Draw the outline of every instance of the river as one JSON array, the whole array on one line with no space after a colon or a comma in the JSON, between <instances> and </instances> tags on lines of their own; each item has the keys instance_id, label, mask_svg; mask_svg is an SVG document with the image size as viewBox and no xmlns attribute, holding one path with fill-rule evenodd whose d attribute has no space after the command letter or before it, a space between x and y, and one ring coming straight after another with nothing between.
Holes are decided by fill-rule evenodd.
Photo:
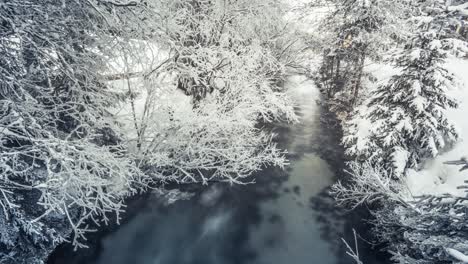
<instances>
[{"instance_id":1,"label":"river","mask_svg":"<svg viewBox=\"0 0 468 264\"><path fill-rule=\"evenodd\" d=\"M195 193L192 199L179 201L169 205L161 205L157 198L148 195L129 203L129 215L122 225L108 228L90 237L91 249L74 252L66 245L59 247L48 260L49 264L237 264L340 264L355 263L345 252L341 236L352 242L350 235L354 227L362 231L365 227L359 214L346 211L337 207L327 193L328 187L341 177L342 151L338 145L339 133L320 105L320 94L312 81L300 76L293 76L287 82L292 96L296 101L301 122L293 125L279 125L275 128L280 145L289 151L290 166L285 170L270 168L256 174L256 184L245 186L234 186L215 184ZM388 263L365 243L360 242L360 253L366 264Z\"/></svg>"}]
</instances>

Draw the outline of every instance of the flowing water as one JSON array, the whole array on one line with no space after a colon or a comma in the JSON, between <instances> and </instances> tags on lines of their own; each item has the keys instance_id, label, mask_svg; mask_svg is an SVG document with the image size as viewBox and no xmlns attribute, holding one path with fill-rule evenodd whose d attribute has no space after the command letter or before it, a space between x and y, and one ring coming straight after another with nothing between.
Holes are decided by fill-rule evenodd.
<instances>
[{"instance_id":1,"label":"flowing water","mask_svg":"<svg viewBox=\"0 0 468 264\"><path fill-rule=\"evenodd\" d=\"M160 205L157 199L147 196L130 206L135 213L121 226L99 235L92 240L93 248L87 251L72 252L65 247L60 247L51 257L47 263L54 264L201 264L342 264L354 262L345 253L341 237L349 238L350 229L363 227L359 215L348 213L336 207L327 193L327 189L337 178L336 173L341 170L341 150L336 142L339 138L334 126L324 122L322 110L318 103L320 96L312 81L299 76L294 76L287 82L292 96L298 103L298 112L302 120L299 124L279 126L276 128L281 146L287 148L289 152L290 166L284 171L275 168L267 169L256 175L257 183L246 186L232 186L216 184L196 193L192 199L179 201L167 206ZM385 263L378 260L365 244L361 243L361 253L367 264Z\"/></svg>"}]
</instances>

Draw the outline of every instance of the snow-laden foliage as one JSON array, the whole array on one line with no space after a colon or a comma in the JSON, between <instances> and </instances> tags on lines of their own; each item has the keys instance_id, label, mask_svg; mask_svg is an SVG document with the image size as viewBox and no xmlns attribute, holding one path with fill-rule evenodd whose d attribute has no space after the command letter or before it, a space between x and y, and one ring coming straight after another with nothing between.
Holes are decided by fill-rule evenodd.
<instances>
[{"instance_id":1,"label":"snow-laden foliage","mask_svg":"<svg viewBox=\"0 0 468 264\"><path fill-rule=\"evenodd\" d=\"M77 247L84 246L85 234L92 229L87 225L105 223L118 218L123 209L123 198L156 183L206 183L210 181L227 181L233 183L246 183L248 176L268 165L285 166L284 152L276 147L271 134L260 125L278 121L295 121L296 117L290 100L282 87L286 66L291 63L286 26L280 18L283 14L278 1L187 1L157 0L151 1L65 0L61 1L13 0L0 4L0 52L0 197L2 234L0 247L11 254L2 257L15 263L28 262L30 252L35 252L40 263L47 252L71 235L71 242ZM114 111L123 105L128 106L132 129Z\"/></svg>"},{"instance_id":2,"label":"snow-laden foliage","mask_svg":"<svg viewBox=\"0 0 468 264\"><path fill-rule=\"evenodd\" d=\"M284 37L286 24L280 19L283 14L280 2L276 0L260 1L210 1L206 0L186 1L167 1L161 0L155 8L160 9L161 15L170 14L170 16L161 20L166 26L163 39L174 53L173 65L178 74L178 87L199 101L214 90L223 90L229 81L232 64L238 56L243 57L248 55L262 58L262 63L255 61L245 61L245 63L257 63L244 66L269 79L281 78L285 69L277 61L283 54L285 45L277 46Z\"/></svg>"},{"instance_id":3,"label":"snow-laden foliage","mask_svg":"<svg viewBox=\"0 0 468 264\"><path fill-rule=\"evenodd\" d=\"M285 166L286 162L283 155L273 142L271 133L263 131L258 125L279 121L295 121L296 117L290 100L281 86L288 60L284 39L284 24L279 20L273 18L282 16L276 1L158 1L161 17L167 13L178 15L167 17L163 23L166 27L159 43L153 48L144 45L138 56L151 61L158 61L154 65L123 59L116 63L129 72L141 72L141 77L127 78L115 84L116 88L134 95L121 105L123 110L114 111L123 123L127 123L127 141L131 143L141 169L159 181L166 182L191 183L198 182L205 184L211 181L227 181L233 183L243 183L253 181L245 178L267 165ZM121 57L128 57L128 51L124 51Z\"/></svg>"},{"instance_id":4,"label":"snow-laden foliage","mask_svg":"<svg viewBox=\"0 0 468 264\"><path fill-rule=\"evenodd\" d=\"M466 38L462 35L463 13L458 7L446 6L446 1L433 0L413 2L408 31L412 32L405 45L394 52L390 61L398 71L389 80L372 90L362 105L353 110L351 117L343 123L344 134L343 141L348 156L357 160L351 164L351 177L346 184L337 184L333 189L340 202L353 205L378 202L373 212L375 220L373 233L377 236L377 241L384 242L396 263L455 263L463 258L468 251L466 236L466 197L441 196L415 197L405 185L405 172L410 168L417 170L427 161L447 150L458 140L458 132L447 116L448 110L457 106L457 100L448 96L450 89L458 89L459 83L447 69L446 56L463 56L466 45Z\"/></svg>"},{"instance_id":5,"label":"snow-laden foliage","mask_svg":"<svg viewBox=\"0 0 468 264\"><path fill-rule=\"evenodd\" d=\"M423 198L414 203L414 207L418 208L418 210L395 204L390 204L385 208L375 213L375 227L374 232L381 241L389 241L388 247L388 251L393 254L393 260L397 263L419 263L423 264L436 263L453 263L458 259L453 256L453 250L466 254L468 250L466 234L468 230L466 226L467 207L465 199L455 198L448 196L446 197L431 197Z\"/></svg>"},{"instance_id":6,"label":"snow-laden foliage","mask_svg":"<svg viewBox=\"0 0 468 264\"><path fill-rule=\"evenodd\" d=\"M353 0L335 1L328 1L333 5L334 9L330 16L326 18L322 28L325 41L323 65L320 71L321 77L319 81L330 97L336 97L345 107L357 101L362 84L362 78L366 75L363 71L366 60L370 58L375 60L381 58L381 51L388 50L393 42L406 37L404 22L405 10L409 10L408 1L370 0Z\"/></svg>"},{"instance_id":7,"label":"snow-laden foliage","mask_svg":"<svg viewBox=\"0 0 468 264\"><path fill-rule=\"evenodd\" d=\"M119 214L122 209L122 199L143 185L141 174L136 170L134 159L125 152L125 143L120 141L115 125L106 109L116 101L117 97L108 90L99 73L105 66L106 57L112 54L111 44L118 31L118 19L113 19L109 11L116 7L115 2L103 1L35 1L11 0L0 4L0 106L0 196L2 232L1 247L11 254L1 263L34 263L26 260L32 253L37 252L35 263L41 261L45 253L64 240L72 229L72 241L76 246L80 246L89 221L100 223L102 219L107 222L110 213Z\"/></svg>"},{"instance_id":8,"label":"snow-laden foliage","mask_svg":"<svg viewBox=\"0 0 468 264\"><path fill-rule=\"evenodd\" d=\"M347 154L356 157L360 160L366 160L374 164L384 164L398 177L402 175L406 168L416 168L418 164L428 158L437 156L444 148L448 147L457 140L458 134L454 127L445 115L444 110L458 106L457 102L447 95L447 91L454 88L453 75L444 68L446 53L443 49L441 38L431 21L429 24L423 23L418 27L428 31L418 32L405 49L393 56L396 66L400 68L401 72L393 77L385 84L378 87L370 96L364 118L369 119L372 124L370 131L366 136L365 145L360 147L356 144L359 140L359 134L353 132L360 125L353 120L345 124L345 132L344 143L347 148Z\"/></svg>"},{"instance_id":9,"label":"snow-laden foliage","mask_svg":"<svg viewBox=\"0 0 468 264\"><path fill-rule=\"evenodd\" d=\"M368 55L379 56L376 52L392 46L391 38L402 37L408 33L404 31L404 25L399 23L404 23L403 18L407 17L409 10L403 9L409 7L409 2L402 0L397 1L379 0L347 0L343 1L332 0L328 1L336 8L325 21L326 28L322 29L333 35L330 40L337 49L353 49L357 50L368 49Z\"/></svg>"},{"instance_id":10,"label":"snow-laden foliage","mask_svg":"<svg viewBox=\"0 0 468 264\"><path fill-rule=\"evenodd\" d=\"M341 204L355 207L364 203L378 205L373 212L373 233L379 244L386 242L385 249L392 254L392 259L395 263L408 264L418 263L422 264L437 263L451 263L462 256L461 252L468 252L466 233L468 230L466 226L467 218L466 197L455 197L450 195L417 197L411 198L402 184L397 183L385 169L377 168L367 163L355 163L350 164L350 173L352 177L346 187L340 183L332 187L332 192Z\"/></svg>"},{"instance_id":11,"label":"snow-laden foliage","mask_svg":"<svg viewBox=\"0 0 468 264\"><path fill-rule=\"evenodd\" d=\"M443 49L448 51L455 56L462 57L466 56L468 49L468 25L467 21L468 13L468 7L467 3L462 4L454 2L450 5L446 5L451 1L439 1L433 0L431 1L424 1L417 5L419 8L419 14L411 18L410 21L415 28L418 29L428 27L436 30L442 43Z\"/></svg>"},{"instance_id":12,"label":"snow-laden foliage","mask_svg":"<svg viewBox=\"0 0 468 264\"><path fill-rule=\"evenodd\" d=\"M401 193L402 185L394 181L389 173L384 168L373 165L369 162L360 163L356 162L352 162L348 164L349 168L348 174L351 177L349 181L344 184L340 182L332 186L331 192L339 204L355 208L364 204L380 203L384 201L389 202L387 201L399 202L409 206L405 201L405 196Z\"/></svg>"},{"instance_id":13,"label":"snow-laden foliage","mask_svg":"<svg viewBox=\"0 0 468 264\"><path fill-rule=\"evenodd\" d=\"M340 203L350 206L356 206L366 203L380 206L374 208L373 233L378 244L386 241L385 248L392 255L392 259L395 263L408 264L418 263L422 264L439 263L450 263L463 257L463 253L468 252L466 233L468 230L466 224L467 208L466 204L467 198L445 195L436 197L430 196L410 198L403 185L395 182L386 170L377 168L367 163L352 163L350 166L351 182L345 187L341 184L334 185L332 191Z\"/></svg>"}]
</instances>

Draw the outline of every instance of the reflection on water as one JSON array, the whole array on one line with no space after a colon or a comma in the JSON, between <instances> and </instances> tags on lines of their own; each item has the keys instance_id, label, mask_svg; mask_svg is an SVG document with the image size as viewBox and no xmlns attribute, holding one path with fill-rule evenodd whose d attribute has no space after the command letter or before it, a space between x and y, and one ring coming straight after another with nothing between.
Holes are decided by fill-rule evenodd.
<instances>
[{"instance_id":1,"label":"reflection on water","mask_svg":"<svg viewBox=\"0 0 468 264\"><path fill-rule=\"evenodd\" d=\"M308 204L311 196L319 194L321 190L329 185L333 176L329 169L325 165L324 161L312 154L306 154L299 160L292 163L291 177L284 184L285 193L281 195L278 199L265 201L260 204L260 214L264 216L260 225L252 229L249 241L256 252L260 252L257 259L251 262L260 264L281 263L314 263L314 260L319 261L324 264L329 263L336 263L335 254L331 251L329 243L321 239L321 225L316 223L317 212L309 209ZM275 216L273 219L267 216ZM276 221L268 221L274 219Z\"/></svg>"},{"instance_id":2,"label":"reflection on water","mask_svg":"<svg viewBox=\"0 0 468 264\"><path fill-rule=\"evenodd\" d=\"M280 138L281 144L289 150L291 166L285 171L273 168L267 169L256 175L258 183L247 186L231 186L216 184L197 194L191 200L179 201L169 206L159 205L157 200L150 197L138 203L138 212L129 221L103 237L95 238L96 244L91 253L79 253L69 254L66 249L60 249L50 258L49 263L60 264L86 263L95 264L275 264L353 263L351 259L346 257L340 241L344 230L353 226L358 219L345 222L346 214L334 205L326 190L335 181L336 164L331 166L324 159L334 159L340 155L340 150L330 132L320 120L320 108L316 102L319 95L312 82L294 76L288 84L299 105L298 112L302 118L301 124L276 128Z\"/></svg>"},{"instance_id":3,"label":"reflection on water","mask_svg":"<svg viewBox=\"0 0 468 264\"><path fill-rule=\"evenodd\" d=\"M337 263L338 257L332 245L339 242L339 237L335 240L322 240L323 223L317 222L318 216L323 213L310 208L311 197L316 197L325 189L333 183L335 177L329 166L317 153L317 145L326 143L321 139L320 110L316 102L319 96L311 81L304 81L296 77L290 81L292 95L300 105L298 111L301 118L301 123L290 127L284 134L286 138L286 145L291 155L291 165L288 171L288 180L282 184L283 193L276 199L261 202L259 206L260 213L263 217L261 224L251 230L249 242L254 250L259 253L256 259L250 262L257 264L286 263ZM278 221L268 221L267 215L275 215Z\"/></svg>"}]
</instances>

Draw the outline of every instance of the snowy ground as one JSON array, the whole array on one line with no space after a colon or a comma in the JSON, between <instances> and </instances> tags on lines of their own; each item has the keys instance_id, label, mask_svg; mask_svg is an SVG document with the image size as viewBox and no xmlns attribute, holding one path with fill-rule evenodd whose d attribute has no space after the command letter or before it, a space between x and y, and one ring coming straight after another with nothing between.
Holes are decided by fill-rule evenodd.
<instances>
[{"instance_id":1,"label":"snowy ground","mask_svg":"<svg viewBox=\"0 0 468 264\"><path fill-rule=\"evenodd\" d=\"M464 196L464 190L456 188L464 184L464 180L468 180L468 171L459 172L460 167L444 164L445 161L458 160L462 157L468 156L468 60L464 60L459 58L451 58L448 62L448 69L455 74L459 82L463 82L460 89L450 91L452 96L459 101L459 108L448 110L447 115L457 127L459 131L460 139L458 143L450 150L434 159L427 162L422 170L418 171L412 170L408 170L407 183L408 187L413 196L428 194L439 195L448 193L453 195Z\"/></svg>"}]
</instances>

